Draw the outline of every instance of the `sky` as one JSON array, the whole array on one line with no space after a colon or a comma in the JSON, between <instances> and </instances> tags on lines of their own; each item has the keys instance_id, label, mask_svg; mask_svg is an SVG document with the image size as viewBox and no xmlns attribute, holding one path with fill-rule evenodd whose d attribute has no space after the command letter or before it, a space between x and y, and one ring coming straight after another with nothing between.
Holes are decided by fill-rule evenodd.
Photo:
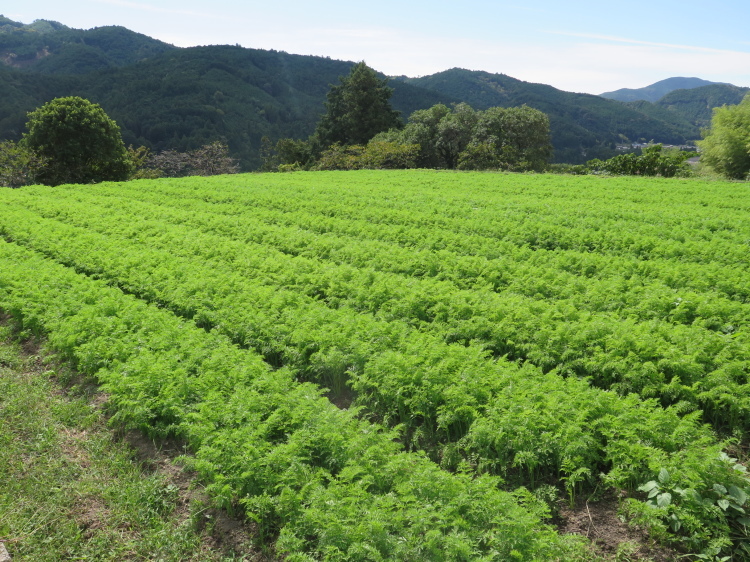
<instances>
[{"instance_id":1,"label":"sky","mask_svg":"<svg viewBox=\"0 0 750 562\"><path fill-rule=\"evenodd\" d=\"M424 76L456 67L504 74L525 81L547 84L566 91L596 94L621 88L640 88L669 77L685 76L750 87L750 34L746 29L750 14L749 0L604 0L495 0L429 0L364 2L324 0L243 0L160 0L22 0L0 8L2 15L27 24L37 19L55 20L70 27L85 29L116 24L181 47L224 44L363 62L388 75Z\"/></svg>"}]
</instances>

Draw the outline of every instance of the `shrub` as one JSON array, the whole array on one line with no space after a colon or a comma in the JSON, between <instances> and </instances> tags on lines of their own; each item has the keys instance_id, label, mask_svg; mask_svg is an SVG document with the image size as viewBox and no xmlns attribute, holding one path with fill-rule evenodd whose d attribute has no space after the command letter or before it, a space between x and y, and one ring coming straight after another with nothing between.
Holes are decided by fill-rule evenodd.
<instances>
[{"instance_id":1,"label":"shrub","mask_svg":"<svg viewBox=\"0 0 750 562\"><path fill-rule=\"evenodd\" d=\"M219 141L215 141L192 151L182 153L172 150L168 150L148 157L144 165L144 170L150 170L155 171L157 177L207 176L237 173L239 168L236 160L229 156L229 149L227 145ZM155 177L144 175L140 177Z\"/></svg>"},{"instance_id":2,"label":"shrub","mask_svg":"<svg viewBox=\"0 0 750 562\"><path fill-rule=\"evenodd\" d=\"M587 161L587 167L594 173L606 173L614 175L635 175L673 177L677 175L690 175L690 170L685 161L694 154L678 150L670 150L664 151L661 144L656 144L643 149L642 154L633 153L621 154L604 161L597 159Z\"/></svg>"},{"instance_id":3,"label":"shrub","mask_svg":"<svg viewBox=\"0 0 750 562\"><path fill-rule=\"evenodd\" d=\"M36 177L44 167L45 163L45 159L29 149L21 146L11 141L0 142L0 186L15 188L34 183Z\"/></svg>"}]
</instances>

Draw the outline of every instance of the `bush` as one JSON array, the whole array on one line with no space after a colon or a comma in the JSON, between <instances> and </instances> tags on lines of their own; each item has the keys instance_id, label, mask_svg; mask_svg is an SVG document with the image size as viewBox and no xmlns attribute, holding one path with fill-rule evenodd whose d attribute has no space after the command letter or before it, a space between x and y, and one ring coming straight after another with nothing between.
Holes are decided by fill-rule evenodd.
<instances>
[{"instance_id":1,"label":"bush","mask_svg":"<svg viewBox=\"0 0 750 562\"><path fill-rule=\"evenodd\" d=\"M239 167L236 160L229 156L229 150L227 145L219 141L215 141L190 152L182 153L172 150L164 151L156 155L149 156L144 165L144 170L151 170L160 177L210 176L214 175L238 173ZM142 177L155 177L153 176L143 175Z\"/></svg>"},{"instance_id":2,"label":"bush","mask_svg":"<svg viewBox=\"0 0 750 562\"><path fill-rule=\"evenodd\" d=\"M143 146L135 148L131 145L127 149L129 158L133 167L133 172L129 179L155 179L161 177L160 171L155 169L151 169L147 167L147 163L150 156L150 151L147 147Z\"/></svg>"},{"instance_id":3,"label":"bush","mask_svg":"<svg viewBox=\"0 0 750 562\"><path fill-rule=\"evenodd\" d=\"M677 150L670 150L664 151L661 144L656 144L643 149L642 154L633 153L621 154L604 161L597 159L587 161L587 167L594 173L606 173L614 175L636 175L669 177L690 175L690 170L686 162L694 153Z\"/></svg>"},{"instance_id":4,"label":"bush","mask_svg":"<svg viewBox=\"0 0 750 562\"><path fill-rule=\"evenodd\" d=\"M556 174L581 175L586 175L589 173L589 169L586 165L578 164L558 163L554 163L549 165L548 172Z\"/></svg>"},{"instance_id":5,"label":"bush","mask_svg":"<svg viewBox=\"0 0 750 562\"><path fill-rule=\"evenodd\" d=\"M313 169L318 170L352 170L361 168L360 162L360 158L364 151L364 146L356 145L347 146L336 143L332 145L322 153L320 159Z\"/></svg>"},{"instance_id":6,"label":"bush","mask_svg":"<svg viewBox=\"0 0 750 562\"><path fill-rule=\"evenodd\" d=\"M314 169L319 170L387 169L406 169L416 167L416 161L419 151L419 145L413 144L400 144L395 142L381 141L372 141L365 146L357 145L345 146L334 144L322 153L320 158Z\"/></svg>"},{"instance_id":7,"label":"bush","mask_svg":"<svg viewBox=\"0 0 750 562\"><path fill-rule=\"evenodd\" d=\"M416 144L400 144L395 142L375 141L370 141L361 155L359 159L362 168L369 169L407 169L416 167L416 162L419 152L420 147Z\"/></svg>"},{"instance_id":8,"label":"bush","mask_svg":"<svg viewBox=\"0 0 750 562\"><path fill-rule=\"evenodd\" d=\"M10 141L0 142L0 186L15 188L34 183L36 177L45 165L45 159L41 157L31 150L18 145Z\"/></svg>"}]
</instances>

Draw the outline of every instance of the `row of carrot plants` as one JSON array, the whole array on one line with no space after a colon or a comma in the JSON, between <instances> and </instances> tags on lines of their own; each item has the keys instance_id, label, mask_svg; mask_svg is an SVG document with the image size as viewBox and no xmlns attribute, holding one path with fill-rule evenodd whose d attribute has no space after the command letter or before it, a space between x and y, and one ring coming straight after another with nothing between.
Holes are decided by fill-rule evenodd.
<instances>
[{"instance_id":1,"label":"row of carrot plants","mask_svg":"<svg viewBox=\"0 0 750 562\"><path fill-rule=\"evenodd\" d=\"M218 179L207 184L189 185L183 180L157 185L156 190L163 193L182 193L181 197L195 196L212 207L230 204L236 214L257 207L294 214L305 211L314 216L398 227L438 228L443 232L482 236L534 249L575 250L655 259L660 257L705 263L717 260L731 265L741 258L744 233L737 227L747 209L742 200L731 200L728 191L733 186L691 182L692 190L673 183L660 191L657 180L642 186L640 178L591 178L584 180L551 176L511 177L499 189L496 177L483 178L459 176L450 183L446 174L435 174L436 181L443 183L442 191L424 188L425 176L402 174L410 182L398 183L399 174L389 174L388 185L384 185L378 174L358 176L356 182L347 174L300 175L298 179L262 179L253 182L252 189L230 184L231 179ZM425 235L424 242L438 249L444 241ZM617 194L639 192L643 195L624 202ZM554 193L545 188L545 183L554 185Z\"/></svg>"},{"instance_id":2,"label":"row of carrot plants","mask_svg":"<svg viewBox=\"0 0 750 562\"><path fill-rule=\"evenodd\" d=\"M444 275L453 251L461 258L472 256L487 258L464 265L466 278L491 282L493 259L503 266L498 281L502 286L514 278L517 264L531 260L537 267L558 268L588 277L604 274L636 274L643 277L664 279L671 287L704 289L708 287L747 299L747 280L738 274L747 233L732 227L741 224L743 209L736 209L729 216L717 219L713 207L705 210L705 216L688 215L691 229L680 238L708 242L694 255L702 256L696 264L682 257L677 261L649 254L647 261L642 260L643 249L653 249L674 231L664 220L668 213L679 215L672 207L666 207L660 216L650 217L646 224L659 223L659 231L647 237L642 234L642 224L633 217L621 218L616 228L601 226L598 231L612 230L632 255L619 255L608 251L592 252L590 248L546 250L512 242L497 232L493 235L479 234L474 213L469 211L457 221L454 230L414 218L413 222L391 224L358 215L328 216L325 204L311 211L299 210L300 206L317 196L316 191L301 193L298 200L286 193L276 194L276 200L290 200L283 210L263 206L265 199L258 196L258 185L242 186L214 202L216 189L225 185L199 184L182 189L184 184L161 183L153 190L138 191L139 187L131 188L129 198L183 208L214 220L224 214L230 221L230 229L257 241L259 236L265 236L264 242L289 244L289 251L302 251L310 244L310 254L348 258L346 240L327 248L316 246L332 234L343 234L372 244L377 241L386 243L386 251L397 252L393 259L380 261L381 265L391 264L412 275ZM731 251L727 253L717 239L719 234L732 232ZM256 234L260 222L289 227L284 231L270 232L266 229ZM400 246L422 249L415 260L399 253ZM513 222L514 218L501 215L493 217L495 223ZM384 221L391 218L390 208L379 211ZM571 214L571 204L561 206L565 217ZM564 231L575 229L575 225L564 224ZM434 209L428 217L441 217ZM362 259L364 254L356 252L355 259ZM103 190L98 195L105 199L108 194Z\"/></svg>"},{"instance_id":3,"label":"row of carrot plants","mask_svg":"<svg viewBox=\"0 0 750 562\"><path fill-rule=\"evenodd\" d=\"M176 196L172 190L149 192L127 191L124 195L104 188L87 196L84 205L91 203L106 210L120 206L122 200L133 212L241 240L275 247L287 254L298 255L419 277L431 277L452 282L461 288L492 287L494 291L513 292L536 298L552 299L577 297L576 305L591 310L624 310L644 318L667 315L679 322L691 322L691 313L675 310L676 290L689 292L683 300L703 307L716 306L716 297L745 302L750 298L750 284L743 268L736 263L718 265L713 258L722 255L715 249L711 264L694 264L671 260L643 260L588 252L536 250L522 248L504 240L412 225L407 230L402 226L393 229L359 219L338 219L310 213L290 212L281 215L267 209L226 203L209 205L200 197ZM711 291L711 300L699 298L707 291ZM611 278L611 286L600 282Z\"/></svg>"},{"instance_id":4,"label":"row of carrot plants","mask_svg":"<svg viewBox=\"0 0 750 562\"><path fill-rule=\"evenodd\" d=\"M702 408L711 422L730 431L745 429L750 418L750 387L746 384L748 347L743 335L711 328L746 324L749 305L726 300L704 311L694 303L692 325L677 325L658 319L643 322L605 312L588 313L580 310L577 302L556 301L552 303L479 289L461 290L447 282L408 278L369 269L336 265L299 256L291 257L265 246L249 244L204 232L198 237L190 227L165 221L139 219L139 210L107 210L107 220L98 220L99 207L68 202L64 207L50 202L46 208L48 214L130 241L137 235L139 244L169 249L172 254L209 259L218 267L275 286L294 289L310 295L323 297L328 305L375 313L382 319L402 321L450 341L479 342L497 356L505 355L530 361L546 370L555 368L570 375L591 377L598 386L660 398L664 404L680 404L684 408ZM67 236L86 248L85 233ZM21 228L33 221L32 215L17 220ZM6 225L10 235L18 237L19 232ZM329 373L330 378L340 379L344 373ZM338 371L345 371L349 365L342 363Z\"/></svg>"},{"instance_id":5,"label":"row of carrot plants","mask_svg":"<svg viewBox=\"0 0 750 562\"><path fill-rule=\"evenodd\" d=\"M545 508L528 493L499 491L497 478L442 471L421 454L400 452L394 431L358 419L354 410L340 410L323 397L319 386L296 382L288 369L271 371L256 354L236 348L220 335L208 333L167 312L16 245L0 241L0 307L25 333L48 337L48 345L84 373L100 380L116 411L113 420L161 436L168 434L183 438L195 453L187 462L204 478L218 503L229 509L240 509L256 520L265 540L278 535L277 548L291 560L381 560L386 559L473 560L552 560L585 559L584 549L575 537L562 537L539 522Z\"/></svg>"},{"instance_id":6,"label":"row of carrot plants","mask_svg":"<svg viewBox=\"0 0 750 562\"><path fill-rule=\"evenodd\" d=\"M632 489L663 469L674 473L676 482L705 495L715 484L739 488L745 480L718 455L721 445L713 440L709 431L698 423L697 415L682 417L678 408L662 409L652 401L641 402L636 396L625 398L589 387L586 381L549 374L499 361L488 361L481 346L446 345L440 338L412 329L405 323L379 321L370 317L332 310L277 287L248 283L241 274L221 269L221 263L175 257L175 249L158 251L123 238L110 239L94 232L40 220L9 205L4 233L88 274L96 274L140 296L169 307L205 325L214 326L241 342L237 330L244 330L247 337L265 339L259 347L268 358L277 355L281 363L324 377L332 370L348 369L362 404L381 419L397 415L394 421L411 423L411 442L441 442L439 461L454 469L469 463L479 470L517 476L521 471L531 482L545 476L562 476L572 497L582 482L597 480L603 471L605 483ZM710 515L724 536L733 520L720 513ZM707 540L686 523L682 530L693 540ZM679 520L695 517L694 506ZM707 512L696 519L705 526Z\"/></svg>"}]
</instances>

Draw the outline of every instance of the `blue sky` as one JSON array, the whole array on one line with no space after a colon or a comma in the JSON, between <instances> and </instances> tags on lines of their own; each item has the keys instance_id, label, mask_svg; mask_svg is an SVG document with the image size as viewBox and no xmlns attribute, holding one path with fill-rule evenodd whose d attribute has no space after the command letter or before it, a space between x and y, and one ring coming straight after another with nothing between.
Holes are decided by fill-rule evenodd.
<instances>
[{"instance_id":1,"label":"blue sky","mask_svg":"<svg viewBox=\"0 0 750 562\"><path fill-rule=\"evenodd\" d=\"M304 1L163 0L158 2L139 0L22 0L0 10L5 16L28 24L36 19L50 19L78 29L117 24L179 46L231 44L364 62L389 75L423 76L454 67L503 73L522 80L544 83L565 90L595 94L624 87L638 88L671 76L691 76L750 87L750 34L747 30L750 8L748 0L683 0L676 2L665 0L572 0L450 1L436 0L359 2L326 0Z\"/></svg>"}]
</instances>

